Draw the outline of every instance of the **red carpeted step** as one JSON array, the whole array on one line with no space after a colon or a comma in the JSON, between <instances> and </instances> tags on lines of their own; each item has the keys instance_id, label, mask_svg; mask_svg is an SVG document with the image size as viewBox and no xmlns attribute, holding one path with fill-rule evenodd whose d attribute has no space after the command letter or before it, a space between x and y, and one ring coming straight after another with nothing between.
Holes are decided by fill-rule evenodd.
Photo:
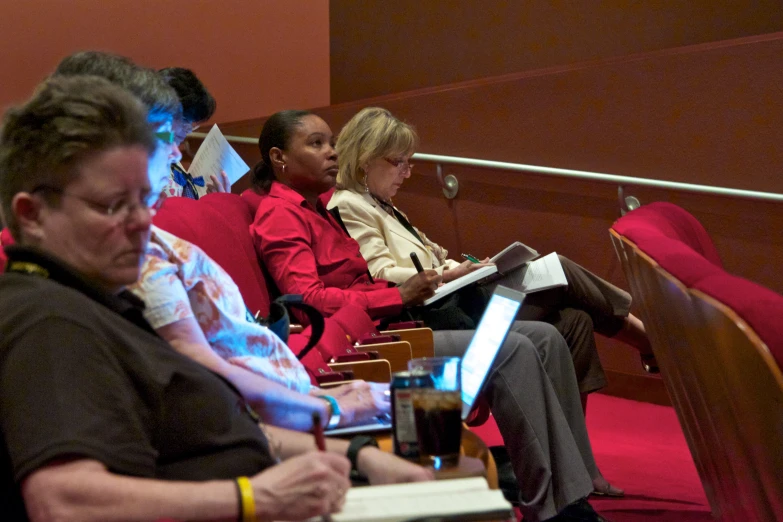
<instances>
[{"instance_id":1,"label":"red carpeted step","mask_svg":"<svg viewBox=\"0 0 783 522\"><path fill-rule=\"evenodd\" d=\"M660 522L712 522L710 510L689 451L673 408L632 401L594 393L589 400L587 422L595 457L604 476L613 484L625 490L626 496L620 499L590 498L591 504L603 515L615 522L638 522L652 520ZM490 446L503 444L494 420L491 416L485 425L472 429Z\"/></svg>"}]
</instances>

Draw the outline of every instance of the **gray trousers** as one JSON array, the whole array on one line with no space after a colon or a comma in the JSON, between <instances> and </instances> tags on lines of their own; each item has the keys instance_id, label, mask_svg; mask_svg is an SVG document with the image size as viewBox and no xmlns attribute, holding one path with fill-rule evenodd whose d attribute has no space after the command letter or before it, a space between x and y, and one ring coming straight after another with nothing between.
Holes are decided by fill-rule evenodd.
<instances>
[{"instance_id":1,"label":"gray trousers","mask_svg":"<svg viewBox=\"0 0 783 522\"><path fill-rule=\"evenodd\" d=\"M526 520L537 521L553 517L568 505L588 495L593 489L591 478L599 475L588 437L569 348L564 339L553 326L542 322L516 321L493 365L483 392L490 406L509 454L521 492L521 509ZM436 356L463 356L475 331L435 331L434 335Z\"/></svg>"},{"instance_id":2,"label":"gray trousers","mask_svg":"<svg viewBox=\"0 0 783 522\"><path fill-rule=\"evenodd\" d=\"M554 325L565 339L570 349L580 393L587 393L600 389L608 383L598 355L594 332L611 337L617 334L630 310L631 298L629 293L604 280L566 257L558 256L569 285L565 287L528 294L518 315L519 320L542 321ZM514 289L521 290L525 271L523 268L511 271L487 286L491 288L499 284Z\"/></svg>"}]
</instances>

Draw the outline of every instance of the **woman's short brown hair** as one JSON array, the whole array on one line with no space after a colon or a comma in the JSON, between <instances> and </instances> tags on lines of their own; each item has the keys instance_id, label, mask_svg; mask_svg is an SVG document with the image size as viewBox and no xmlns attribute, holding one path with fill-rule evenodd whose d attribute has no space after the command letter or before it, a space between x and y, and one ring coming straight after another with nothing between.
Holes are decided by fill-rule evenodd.
<instances>
[{"instance_id":1,"label":"woman's short brown hair","mask_svg":"<svg viewBox=\"0 0 783 522\"><path fill-rule=\"evenodd\" d=\"M43 82L25 104L7 111L0 132L0 204L5 222L15 239L19 240L19 229L11 207L14 196L21 192L31 192L42 186L63 188L78 177L80 165L87 159L99 153L117 147L142 145L151 156L157 146L153 130L147 120L147 111L140 101L127 91L103 78L92 76L53 77Z\"/></svg>"}]
</instances>

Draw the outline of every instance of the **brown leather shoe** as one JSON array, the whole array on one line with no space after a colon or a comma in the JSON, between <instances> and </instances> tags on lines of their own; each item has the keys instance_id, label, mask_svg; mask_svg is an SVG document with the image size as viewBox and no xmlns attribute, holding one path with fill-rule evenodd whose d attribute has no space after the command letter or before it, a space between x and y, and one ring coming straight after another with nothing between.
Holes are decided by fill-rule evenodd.
<instances>
[{"instance_id":1,"label":"brown leather shoe","mask_svg":"<svg viewBox=\"0 0 783 522\"><path fill-rule=\"evenodd\" d=\"M594 490L591 495L619 498L624 496L624 490L616 487L611 484L601 475L593 480L593 484Z\"/></svg>"}]
</instances>

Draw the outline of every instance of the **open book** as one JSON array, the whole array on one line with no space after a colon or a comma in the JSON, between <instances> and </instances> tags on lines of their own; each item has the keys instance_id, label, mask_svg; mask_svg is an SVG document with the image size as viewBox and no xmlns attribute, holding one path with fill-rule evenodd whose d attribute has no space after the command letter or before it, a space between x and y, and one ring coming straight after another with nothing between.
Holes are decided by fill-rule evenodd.
<instances>
[{"instance_id":1,"label":"open book","mask_svg":"<svg viewBox=\"0 0 783 522\"><path fill-rule=\"evenodd\" d=\"M489 260L495 265L481 268L441 286L436 290L434 295L422 303L426 306L466 286L492 276L491 281L501 280L503 276L526 264L525 269L514 275L515 281L505 281L505 285L520 291L528 293L536 292L567 285L567 281L557 254L553 253L540 258L538 252L520 242L514 242Z\"/></svg>"},{"instance_id":2,"label":"open book","mask_svg":"<svg viewBox=\"0 0 783 522\"><path fill-rule=\"evenodd\" d=\"M334 522L405 522L423 519L432 520L442 516L444 520L461 520L460 515L471 515L464 520L500 520L512 517L512 506L504 498L500 490L490 490L485 479L480 477L427 482L379 486L355 487L348 490L345 504L341 512L331 516ZM309 522L320 522L322 517L314 517Z\"/></svg>"},{"instance_id":3,"label":"open book","mask_svg":"<svg viewBox=\"0 0 783 522\"><path fill-rule=\"evenodd\" d=\"M226 172L229 181L232 185L250 169L235 150L230 145L216 124L210 130L199 147L187 173L195 178L203 177L205 186L198 186L199 196L206 194L206 184L213 175L219 178L221 170Z\"/></svg>"},{"instance_id":4,"label":"open book","mask_svg":"<svg viewBox=\"0 0 783 522\"><path fill-rule=\"evenodd\" d=\"M520 242L514 242L489 260L497 265L497 271L501 274L505 274L514 269L538 257L538 252L530 247Z\"/></svg>"}]
</instances>

